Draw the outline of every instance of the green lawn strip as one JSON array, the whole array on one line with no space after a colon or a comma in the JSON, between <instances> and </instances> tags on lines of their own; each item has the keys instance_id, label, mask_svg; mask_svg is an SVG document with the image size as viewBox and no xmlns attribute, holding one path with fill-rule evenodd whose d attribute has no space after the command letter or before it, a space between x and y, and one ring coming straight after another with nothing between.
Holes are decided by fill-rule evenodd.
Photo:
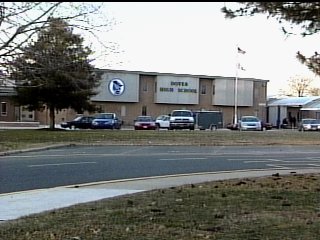
<instances>
[{"instance_id":1,"label":"green lawn strip","mask_svg":"<svg viewBox=\"0 0 320 240\"><path fill-rule=\"evenodd\" d=\"M320 174L308 174L302 175L292 174L288 176L273 176L261 178L243 179L238 179L187 185L165 189L155 190L98 201L33 215L0 224L0 238L8 240L15 239L128 239L136 240L151 239L181 239L185 240L194 239L304 239L318 239L320 235Z\"/></svg>"}]
</instances>

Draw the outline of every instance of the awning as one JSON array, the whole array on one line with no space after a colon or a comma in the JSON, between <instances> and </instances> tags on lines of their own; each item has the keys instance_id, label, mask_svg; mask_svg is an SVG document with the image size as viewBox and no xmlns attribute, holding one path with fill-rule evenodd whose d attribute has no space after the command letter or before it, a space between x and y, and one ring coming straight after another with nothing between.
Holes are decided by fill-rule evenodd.
<instances>
[{"instance_id":1,"label":"awning","mask_svg":"<svg viewBox=\"0 0 320 240\"><path fill-rule=\"evenodd\" d=\"M320 97L318 96L312 96L310 97L290 97L282 99L275 100L267 105L270 106L291 106L291 107L295 106L300 107L298 106L303 106L307 104L312 102L313 101L320 99Z\"/></svg>"},{"instance_id":2,"label":"awning","mask_svg":"<svg viewBox=\"0 0 320 240\"><path fill-rule=\"evenodd\" d=\"M316 102L315 102L308 104L299 110L312 111L320 111L320 102L318 101Z\"/></svg>"}]
</instances>

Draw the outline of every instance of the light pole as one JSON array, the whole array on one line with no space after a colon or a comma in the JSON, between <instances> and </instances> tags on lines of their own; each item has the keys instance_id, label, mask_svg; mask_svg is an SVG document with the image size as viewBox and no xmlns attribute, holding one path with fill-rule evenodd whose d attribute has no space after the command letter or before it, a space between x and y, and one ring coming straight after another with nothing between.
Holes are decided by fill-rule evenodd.
<instances>
[{"instance_id":1,"label":"light pole","mask_svg":"<svg viewBox=\"0 0 320 240\"><path fill-rule=\"evenodd\" d=\"M235 76L234 91L234 124L236 127L237 123L237 117L238 119L237 113L238 109L237 111L238 105L238 77L239 61L239 48L237 45L237 49L236 64L236 72Z\"/></svg>"},{"instance_id":2,"label":"light pole","mask_svg":"<svg viewBox=\"0 0 320 240\"><path fill-rule=\"evenodd\" d=\"M245 54L246 52L244 50L240 49L238 45L237 46L236 64L236 73L235 77L234 92L234 124L236 127L238 120L237 121L238 117L237 115L238 109L238 72L240 68L241 67L241 69L244 70L241 66L240 65L239 60L239 54Z\"/></svg>"}]
</instances>

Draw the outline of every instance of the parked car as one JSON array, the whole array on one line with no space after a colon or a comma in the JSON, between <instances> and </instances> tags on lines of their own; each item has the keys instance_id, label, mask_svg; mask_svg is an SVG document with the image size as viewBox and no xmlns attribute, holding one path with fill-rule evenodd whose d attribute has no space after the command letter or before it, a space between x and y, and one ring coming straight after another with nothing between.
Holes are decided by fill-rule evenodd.
<instances>
[{"instance_id":1,"label":"parked car","mask_svg":"<svg viewBox=\"0 0 320 240\"><path fill-rule=\"evenodd\" d=\"M170 116L168 115L161 115L157 117L155 123L156 121L156 126L161 129L162 128L169 129L170 127Z\"/></svg>"},{"instance_id":2,"label":"parked car","mask_svg":"<svg viewBox=\"0 0 320 240\"><path fill-rule=\"evenodd\" d=\"M94 129L121 129L122 123L122 122L117 116L115 113L100 113L95 116L93 121L92 122L91 127Z\"/></svg>"},{"instance_id":3,"label":"parked car","mask_svg":"<svg viewBox=\"0 0 320 240\"><path fill-rule=\"evenodd\" d=\"M79 116L77 117L71 121L64 122L59 125L62 125L60 126L64 128L77 129L75 128L83 129L87 129L91 128L91 125L94 118L93 116Z\"/></svg>"},{"instance_id":4,"label":"parked car","mask_svg":"<svg viewBox=\"0 0 320 240\"><path fill-rule=\"evenodd\" d=\"M306 118L304 119L300 120L302 121L298 124L298 130L301 131L319 131L320 129L320 119Z\"/></svg>"},{"instance_id":5,"label":"parked car","mask_svg":"<svg viewBox=\"0 0 320 240\"><path fill-rule=\"evenodd\" d=\"M254 130L259 131L263 130L261 123L261 121L258 117L254 116L243 116L240 118L239 125L239 129L242 130Z\"/></svg>"},{"instance_id":6,"label":"parked car","mask_svg":"<svg viewBox=\"0 0 320 240\"><path fill-rule=\"evenodd\" d=\"M271 123L263 121L261 121L261 124L262 130L270 130L274 127L273 126Z\"/></svg>"},{"instance_id":7,"label":"parked car","mask_svg":"<svg viewBox=\"0 0 320 240\"><path fill-rule=\"evenodd\" d=\"M228 123L226 127L227 129L234 130L239 130L239 124L238 123L236 124L232 123Z\"/></svg>"},{"instance_id":8,"label":"parked car","mask_svg":"<svg viewBox=\"0 0 320 240\"><path fill-rule=\"evenodd\" d=\"M134 121L134 129L137 130L153 130L157 129L156 123L154 119L150 116L138 116Z\"/></svg>"}]
</instances>

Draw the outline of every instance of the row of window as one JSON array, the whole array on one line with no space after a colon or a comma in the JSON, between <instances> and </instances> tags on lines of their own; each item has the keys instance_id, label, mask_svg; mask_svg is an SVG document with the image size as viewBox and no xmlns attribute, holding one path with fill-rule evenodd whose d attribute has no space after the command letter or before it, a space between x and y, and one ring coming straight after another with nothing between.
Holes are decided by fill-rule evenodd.
<instances>
[{"instance_id":1,"label":"row of window","mask_svg":"<svg viewBox=\"0 0 320 240\"><path fill-rule=\"evenodd\" d=\"M7 102L1 102L0 109L1 116L7 116Z\"/></svg>"}]
</instances>

